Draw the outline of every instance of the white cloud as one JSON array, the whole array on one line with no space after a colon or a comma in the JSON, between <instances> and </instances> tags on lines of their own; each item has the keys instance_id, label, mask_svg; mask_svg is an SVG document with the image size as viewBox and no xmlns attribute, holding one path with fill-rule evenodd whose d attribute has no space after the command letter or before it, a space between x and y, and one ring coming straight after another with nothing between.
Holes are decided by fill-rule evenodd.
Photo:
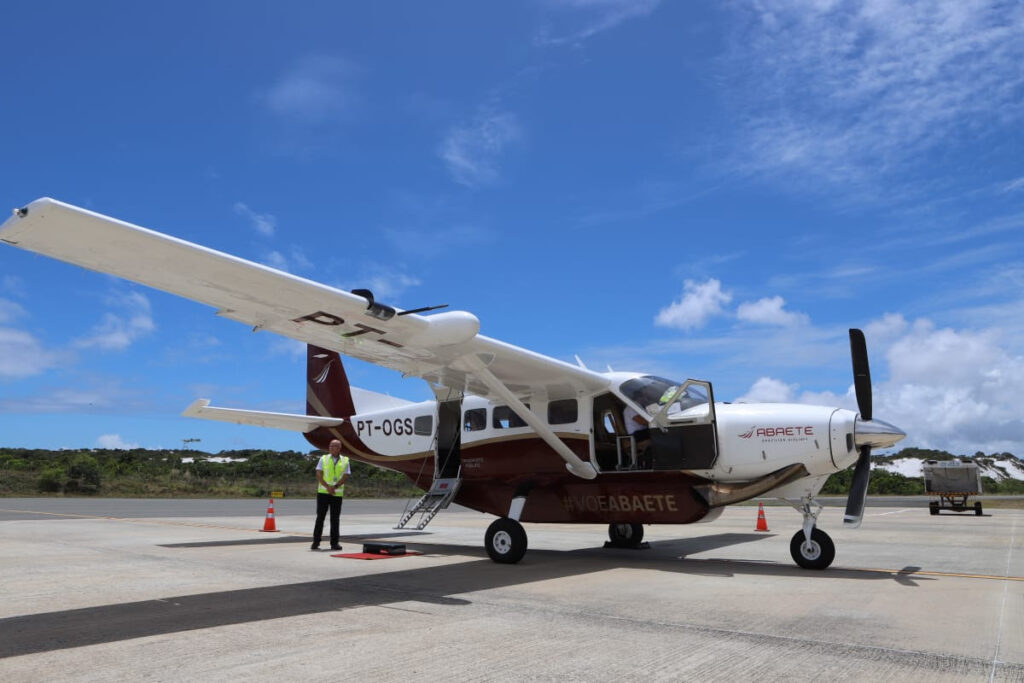
<instances>
[{"instance_id":1,"label":"white cloud","mask_svg":"<svg viewBox=\"0 0 1024 683\"><path fill-rule=\"evenodd\" d=\"M119 434L107 434L97 437L97 443L98 447L108 449L120 449L127 450L136 449L140 447L138 443L133 443L125 442Z\"/></svg>"},{"instance_id":2,"label":"white cloud","mask_svg":"<svg viewBox=\"0 0 1024 683\"><path fill-rule=\"evenodd\" d=\"M777 403L790 403L796 400L797 385L791 384L769 377L760 377L744 395L734 400L738 403L756 403L760 402Z\"/></svg>"},{"instance_id":3,"label":"white cloud","mask_svg":"<svg viewBox=\"0 0 1024 683\"><path fill-rule=\"evenodd\" d=\"M688 330L702 327L710 317L723 314L722 305L731 302L732 294L722 291L720 281L712 278L703 283L698 283L692 280L685 280L682 298L659 312L655 319L655 325Z\"/></svg>"},{"instance_id":4,"label":"white cloud","mask_svg":"<svg viewBox=\"0 0 1024 683\"><path fill-rule=\"evenodd\" d=\"M359 101L353 83L357 70L352 63L339 58L321 55L308 57L302 60L286 73L263 94L262 100L271 112L285 119L306 125L327 123L350 114Z\"/></svg>"},{"instance_id":5,"label":"white cloud","mask_svg":"<svg viewBox=\"0 0 1024 683\"><path fill-rule=\"evenodd\" d=\"M299 360L305 360L307 353L307 344L293 339L276 337L271 340L269 348L272 354L286 356L294 361Z\"/></svg>"},{"instance_id":6,"label":"white cloud","mask_svg":"<svg viewBox=\"0 0 1024 683\"><path fill-rule=\"evenodd\" d=\"M563 18L577 25L559 35L552 35L556 31L550 24L543 27L536 38L537 44L558 45L568 44L576 46L595 35L612 29L628 20L648 16L657 8L662 0L548 0L548 9L554 11L561 11Z\"/></svg>"},{"instance_id":7,"label":"white cloud","mask_svg":"<svg viewBox=\"0 0 1024 683\"><path fill-rule=\"evenodd\" d=\"M119 389L115 386L108 386L93 390L71 389L58 389L39 395L13 398L0 401L0 410L12 413L78 413L105 410L117 405L123 410L124 404L120 402Z\"/></svg>"},{"instance_id":8,"label":"white cloud","mask_svg":"<svg viewBox=\"0 0 1024 683\"><path fill-rule=\"evenodd\" d=\"M288 249L286 254L278 250L272 250L266 253L261 260L266 265L286 272L307 271L313 269L313 264L299 247L293 246Z\"/></svg>"},{"instance_id":9,"label":"white cloud","mask_svg":"<svg viewBox=\"0 0 1024 683\"><path fill-rule=\"evenodd\" d=\"M26 286L24 280L19 276L7 274L0 280L0 290L7 293L20 298L26 296Z\"/></svg>"},{"instance_id":10,"label":"white cloud","mask_svg":"<svg viewBox=\"0 0 1024 683\"><path fill-rule=\"evenodd\" d=\"M1001 191L1005 193L1018 191L1020 190L1024 190L1024 176L1012 180L1006 183L1002 186Z\"/></svg>"},{"instance_id":11,"label":"white cloud","mask_svg":"<svg viewBox=\"0 0 1024 683\"><path fill-rule=\"evenodd\" d=\"M146 296L136 291L130 291L108 297L108 304L124 310L123 314L106 313L101 323L95 326L89 335L75 340L74 345L80 348L94 348L119 351L128 348L135 340L157 329L152 318L150 302Z\"/></svg>"},{"instance_id":12,"label":"white cloud","mask_svg":"<svg viewBox=\"0 0 1024 683\"><path fill-rule=\"evenodd\" d=\"M12 322L14 319L22 317L25 313L23 307L16 303L6 299L0 298L0 324Z\"/></svg>"},{"instance_id":13,"label":"white cloud","mask_svg":"<svg viewBox=\"0 0 1024 683\"><path fill-rule=\"evenodd\" d=\"M257 213L244 203L239 201L234 204L234 209L235 213L246 218L250 223L253 229L260 234L268 237L273 235L276 227L276 219L273 215Z\"/></svg>"},{"instance_id":14,"label":"white cloud","mask_svg":"<svg viewBox=\"0 0 1024 683\"><path fill-rule=\"evenodd\" d=\"M787 169L802 176L844 184L877 183L891 172L921 163L928 151L968 142L1011 124L1021 116L1024 73L1019 66L1024 60L1024 7L1015 2L947 2L939 0L916 2L785 0L766 0L739 6L748 21L735 22L741 28L734 37L733 65L749 86L741 89L747 99L733 106L749 114L744 124L745 136L738 143L751 170L774 172ZM890 182L886 192L896 191Z\"/></svg>"},{"instance_id":15,"label":"white cloud","mask_svg":"<svg viewBox=\"0 0 1024 683\"><path fill-rule=\"evenodd\" d=\"M45 350L42 345L34 336L27 332L12 328L0 327L0 378L13 378L26 377L38 374L58 364L61 359L60 354Z\"/></svg>"},{"instance_id":16,"label":"white cloud","mask_svg":"<svg viewBox=\"0 0 1024 683\"><path fill-rule=\"evenodd\" d=\"M469 124L450 129L441 144L438 153L456 182L471 188L495 183L499 176L498 163L504 151L523 136L516 115L507 112L485 111Z\"/></svg>"},{"instance_id":17,"label":"white cloud","mask_svg":"<svg viewBox=\"0 0 1024 683\"><path fill-rule=\"evenodd\" d=\"M362 270L361 275L358 279L341 284L339 288L347 290L358 289L369 289L374 295L375 299L384 303L394 302L396 298L408 289L420 285L421 281L417 278L390 266L368 263Z\"/></svg>"},{"instance_id":18,"label":"white cloud","mask_svg":"<svg viewBox=\"0 0 1024 683\"><path fill-rule=\"evenodd\" d=\"M867 325L873 384L873 417L895 424L908 434L907 440L900 444L943 449L959 454L972 454L978 450L990 453L1007 451L1024 456L1024 414L1020 409L1020 398L1024 393L1024 357L1008 350L999 330L960 330L937 327L928 319L919 319L910 324L899 314L889 314ZM800 386L770 377L761 377L738 401L778 401L842 407L857 410L852 383L845 393L800 391Z\"/></svg>"},{"instance_id":19,"label":"white cloud","mask_svg":"<svg viewBox=\"0 0 1024 683\"><path fill-rule=\"evenodd\" d=\"M745 302L739 305L736 316L741 320L752 323L787 327L808 324L810 319L806 314L784 310L785 301L780 295L768 298L763 298L755 302Z\"/></svg>"}]
</instances>

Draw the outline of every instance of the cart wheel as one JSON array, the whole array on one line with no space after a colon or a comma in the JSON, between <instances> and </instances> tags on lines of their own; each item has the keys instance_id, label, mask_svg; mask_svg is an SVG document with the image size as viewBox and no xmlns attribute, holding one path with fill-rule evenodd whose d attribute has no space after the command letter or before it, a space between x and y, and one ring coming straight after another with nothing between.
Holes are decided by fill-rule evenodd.
<instances>
[{"instance_id":1,"label":"cart wheel","mask_svg":"<svg viewBox=\"0 0 1024 683\"><path fill-rule=\"evenodd\" d=\"M977 516L982 516L982 503L979 501L974 504L974 509L976 517Z\"/></svg>"}]
</instances>

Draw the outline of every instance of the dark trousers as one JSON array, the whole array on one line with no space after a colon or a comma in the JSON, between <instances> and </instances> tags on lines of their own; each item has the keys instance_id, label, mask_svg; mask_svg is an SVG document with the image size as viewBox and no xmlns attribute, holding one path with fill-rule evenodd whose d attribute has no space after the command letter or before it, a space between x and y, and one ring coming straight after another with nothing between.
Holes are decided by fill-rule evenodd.
<instances>
[{"instance_id":1,"label":"dark trousers","mask_svg":"<svg viewBox=\"0 0 1024 683\"><path fill-rule=\"evenodd\" d=\"M343 498L329 494L318 492L317 497L317 510L313 536L313 543L318 545L321 541L325 517L330 509L330 536L331 546L339 545L340 529L340 514Z\"/></svg>"}]
</instances>

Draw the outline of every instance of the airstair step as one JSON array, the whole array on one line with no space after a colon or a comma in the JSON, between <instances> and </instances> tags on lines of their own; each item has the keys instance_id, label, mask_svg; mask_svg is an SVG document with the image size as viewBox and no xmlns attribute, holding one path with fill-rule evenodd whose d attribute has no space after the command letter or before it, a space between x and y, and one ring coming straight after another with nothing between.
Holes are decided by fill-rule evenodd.
<instances>
[{"instance_id":1,"label":"airstair step","mask_svg":"<svg viewBox=\"0 0 1024 683\"><path fill-rule=\"evenodd\" d=\"M461 478L449 478L445 479L435 479L430 489L409 509L404 513L395 529L404 529L416 515L420 515L415 528L421 530L426 527L439 511L448 507L458 491L461 484Z\"/></svg>"}]
</instances>

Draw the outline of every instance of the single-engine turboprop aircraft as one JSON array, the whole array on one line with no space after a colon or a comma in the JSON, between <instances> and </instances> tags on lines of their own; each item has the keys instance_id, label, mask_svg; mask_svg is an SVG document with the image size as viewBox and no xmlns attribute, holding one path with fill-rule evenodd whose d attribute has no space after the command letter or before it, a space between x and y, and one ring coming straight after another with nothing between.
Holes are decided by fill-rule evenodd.
<instances>
[{"instance_id":1,"label":"single-engine turboprop aircraft","mask_svg":"<svg viewBox=\"0 0 1024 683\"><path fill-rule=\"evenodd\" d=\"M857 528L861 522L869 477L871 448L892 446L906 435L896 427L872 418L870 374L863 333L849 330L858 413L846 409L794 404L732 404L715 402L711 383L694 379L679 382L639 373L592 371L480 335L478 318L468 312L454 311L420 315L437 307L402 311L376 301L369 290L343 291L44 197L18 210L0 228L0 240L14 246L166 291L215 307L220 316L304 342L308 345L306 416L210 407L208 400L195 401L183 414L195 417L295 430L320 450L336 437L353 458L402 472L427 493L398 526L420 512L420 528L451 502L499 516L486 531L485 548L494 562L517 563L527 550L527 536L520 522L607 523L612 544L638 546L645 524L681 524L715 520L726 505L766 495L786 500L803 514L803 525L791 539L791 554L800 567L823 570L834 560L834 543L816 524L822 507L814 500L829 475L856 465L843 524ZM437 401L410 403L349 387L340 355L362 359L429 382ZM648 427L634 432L625 421L639 416Z\"/></svg>"}]
</instances>

